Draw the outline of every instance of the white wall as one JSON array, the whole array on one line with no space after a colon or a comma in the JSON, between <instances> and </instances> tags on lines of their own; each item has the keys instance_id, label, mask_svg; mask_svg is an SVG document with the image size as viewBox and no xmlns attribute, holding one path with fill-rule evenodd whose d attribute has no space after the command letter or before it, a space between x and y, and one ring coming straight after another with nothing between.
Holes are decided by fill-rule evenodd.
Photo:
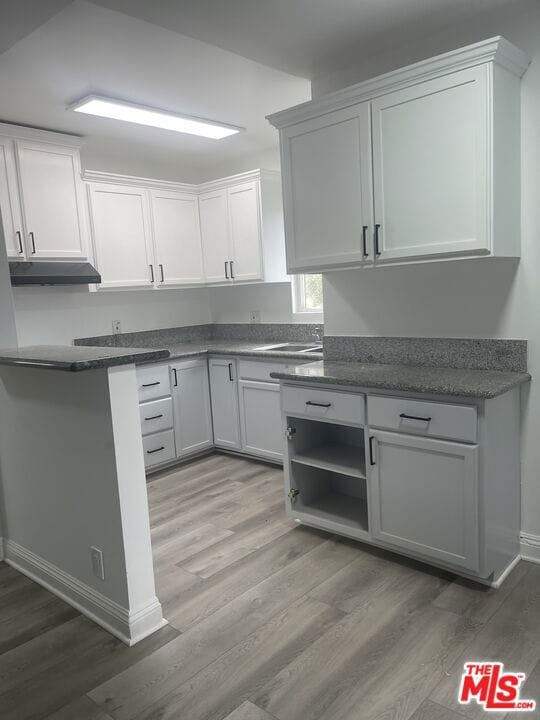
<instances>
[{"instance_id":1,"label":"white wall","mask_svg":"<svg viewBox=\"0 0 540 720\"><path fill-rule=\"evenodd\" d=\"M292 296L290 283L273 283L271 284L259 284L239 286L209 288L209 295L213 322L220 323L249 322L249 311L258 309L261 313L261 322L277 322L290 323L295 321L292 314Z\"/></svg>"},{"instance_id":2,"label":"white wall","mask_svg":"<svg viewBox=\"0 0 540 720\"><path fill-rule=\"evenodd\" d=\"M212 322L207 288L154 291L107 291L91 293L84 288L45 287L41 288L17 288L14 294L17 328L20 345L47 344L69 344L75 338L112 333L112 320L117 319L121 321L122 332L129 332Z\"/></svg>"},{"instance_id":3,"label":"white wall","mask_svg":"<svg viewBox=\"0 0 540 720\"><path fill-rule=\"evenodd\" d=\"M5 244L3 234L1 218L0 219L0 347L17 347L17 339L12 292Z\"/></svg>"},{"instance_id":4,"label":"white wall","mask_svg":"<svg viewBox=\"0 0 540 720\"><path fill-rule=\"evenodd\" d=\"M335 89L437 53L497 34L502 34L529 54L533 61L522 82L522 256L520 262L498 261L453 262L373 271L351 271L328 274L325 281L325 327L328 334L497 337L527 339L529 343L529 365L534 381L524 393L522 467L522 530L540 537L540 485L538 481L540 462L540 260L540 3L524 0L519 13L514 5L512 14L501 11L496 15L485 17L481 26L449 27L446 33L426 38L424 43L394 51L371 62L363 62L329 78L321 78L314 85L314 94Z\"/></svg>"}]
</instances>

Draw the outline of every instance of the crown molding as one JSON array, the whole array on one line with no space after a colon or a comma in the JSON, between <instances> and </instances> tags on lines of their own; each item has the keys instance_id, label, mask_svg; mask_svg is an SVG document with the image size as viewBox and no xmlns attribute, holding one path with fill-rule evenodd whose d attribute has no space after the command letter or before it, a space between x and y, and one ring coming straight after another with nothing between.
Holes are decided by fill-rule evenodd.
<instances>
[{"instance_id":1,"label":"crown molding","mask_svg":"<svg viewBox=\"0 0 540 720\"><path fill-rule=\"evenodd\" d=\"M35 142L47 143L76 148L80 148L84 141L82 137L76 135L56 132L27 126L5 123L0 123L0 134L11 137L16 140L23 140Z\"/></svg>"},{"instance_id":2,"label":"crown molding","mask_svg":"<svg viewBox=\"0 0 540 720\"><path fill-rule=\"evenodd\" d=\"M92 182L134 186L165 190L173 192L184 192L190 194L197 194L198 190L198 185L194 184L163 180L144 177L134 176L90 170L84 170L82 174L82 179L88 182Z\"/></svg>"},{"instance_id":3,"label":"crown molding","mask_svg":"<svg viewBox=\"0 0 540 720\"><path fill-rule=\"evenodd\" d=\"M202 183L198 185L199 193L212 191L225 188L231 186L263 179L280 177L280 172L278 171L258 169L253 170Z\"/></svg>"},{"instance_id":4,"label":"crown molding","mask_svg":"<svg viewBox=\"0 0 540 720\"><path fill-rule=\"evenodd\" d=\"M495 63L519 77L525 73L530 61L524 53L501 36L492 38L439 55L342 89L296 106L267 116L268 121L278 129L365 101L422 82L453 72L480 64Z\"/></svg>"}]
</instances>

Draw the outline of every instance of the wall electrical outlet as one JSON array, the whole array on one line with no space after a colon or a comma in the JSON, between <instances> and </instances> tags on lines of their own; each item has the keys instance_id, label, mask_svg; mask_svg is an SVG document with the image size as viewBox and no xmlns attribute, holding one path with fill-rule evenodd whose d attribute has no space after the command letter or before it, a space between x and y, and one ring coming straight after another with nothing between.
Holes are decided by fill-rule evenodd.
<instances>
[{"instance_id":1,"label":"wall electrical outlet","mask_svg":"<svg viewBox=\"0 0 540 720\"><path fill-rule=\"evenodd\" d=\"M91 546L90 551L93 574L99 579L104 580L105 576L103 558L103 552L98 548Z\"/></svg>"},{"instance_id":2,"label":"wall electrical outlet","mask_svg":"<svg viewBox=\"0 0 540 720\"><path fill-rule=\"evenodd\" d=\"M259 310L253 310L249 312L250 318L250 322L254 323L258 323L261 322L261 311Z\"/></svg>"},{"instance_id":3,"label":"wall electrical outlet","mask_svg":"<svg viewBox=\"0 0 540 720\"><path fill-rule=\"evenodd\" d=\"M117 334L121 333L121 321L119 320L113 320L112 323L112 330L113 334Z\"/></svg>"}]
</instances>

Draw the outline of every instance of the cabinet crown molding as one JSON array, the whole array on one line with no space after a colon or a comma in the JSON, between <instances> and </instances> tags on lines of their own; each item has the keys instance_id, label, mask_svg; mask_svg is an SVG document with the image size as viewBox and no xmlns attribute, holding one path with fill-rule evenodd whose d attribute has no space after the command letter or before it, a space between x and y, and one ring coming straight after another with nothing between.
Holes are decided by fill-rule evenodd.
<instances>
[{"instance_id":1,"label":"cabinet crown molding","mask_svg":"<svg viewBox=\"0 0 540 720\"><path fill-rule=\"evenodd\" d=\"M496 36L401 68L362 82L355 84L285 110L267 116L268 121L275 127L279 129L337 110L443 75L477 65L492 63L499 65L519 78L524 74L530 62L529 58L518 48L501 36Z\"/></svg>"},{"instance_id":2,"label":"cabinet crown molding","mask_svg":"<svg viewBox=\"0 0 540 720\"><path fill-rule=\"evenodd\" d=\"M251 171L197 184L191 183L186 183L112 173L90 170L83 171L82 179L87 182L92 182L125 185L170 191L198 195L198 194L268 177L280 177L279 171L256 169Z\"/></svg>"},{"instance_id":3,"label":"cabinet crown molding","mask_svg":"<svg viewBox=\"0 0 540 720\"><path fill-rule=\"evenodd\" d=\"M69 147L80 148L85 140L82 137L75 135L46 130L27 126L5 123L0 123L0 135L11 137L14 140L22 140L34 142L47 143Z\"/></svg>"}]
</instances>

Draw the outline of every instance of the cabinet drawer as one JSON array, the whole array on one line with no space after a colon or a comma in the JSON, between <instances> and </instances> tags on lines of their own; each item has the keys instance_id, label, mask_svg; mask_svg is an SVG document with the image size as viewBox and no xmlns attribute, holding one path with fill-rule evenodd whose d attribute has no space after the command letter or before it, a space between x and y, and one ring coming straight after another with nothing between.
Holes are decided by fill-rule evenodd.
<instances>
[{"instance_id":1,"label":"cabinet drawer","mask_svg":"<svg viewBox=\"0 0 540 720\"><path fill-rule=\"evenodd\" d=\"M143 437L143 442L144 460L146 468L172 460L176 458L174 431L171 429Z\"/></svg>"},{"instance_id":2,"label":"cabinet drawer","mask_svg":"<svg viewBox=\"0 0 540 720\"><path fill-rule=\"evenodd\" d=\"M305 416L316 417L331 421L360 425L365 424L364 395L348 392L340 392L311 388L284 386L282 390L282 408L284 412L297 416Z\"/></svg>"},{"instance_id":3,"label":"cabinet drawer","mask_svg":"<svg viewBox=\"0 0 540 720\"><path fill-rule=\"evenodd\" d=\"M143 436L152 433L168 429L173 427L173 420L172 399L170 397L144 403L139 406L140 413L141 427Z\"/></svg>"},{"instance_id":4,"label":"cabinet drawer","mask_svg":"<svg viewBox=\"0 0 540 720\"><path fill-rule=\"evenodd\" d=\"M140 402L151 400L171 394L170 383L169 369L168 365L159 365L137 368L137 376L139 399Z\"/></svg>"},{"instance_id":5,"label":"cabinet drawer","mask_svg":"<svg viewBox=\"0 0 540 720\"><path fill-rule=\"evenodd\" d=\"M370 426L429 436L454 439L474 443L477 439L477 417L476 408L467 406L412 400L405 398L397 398L377 396L368 396L367 402L368 412L368 422Z\"/></svg>"}]
</instances>

